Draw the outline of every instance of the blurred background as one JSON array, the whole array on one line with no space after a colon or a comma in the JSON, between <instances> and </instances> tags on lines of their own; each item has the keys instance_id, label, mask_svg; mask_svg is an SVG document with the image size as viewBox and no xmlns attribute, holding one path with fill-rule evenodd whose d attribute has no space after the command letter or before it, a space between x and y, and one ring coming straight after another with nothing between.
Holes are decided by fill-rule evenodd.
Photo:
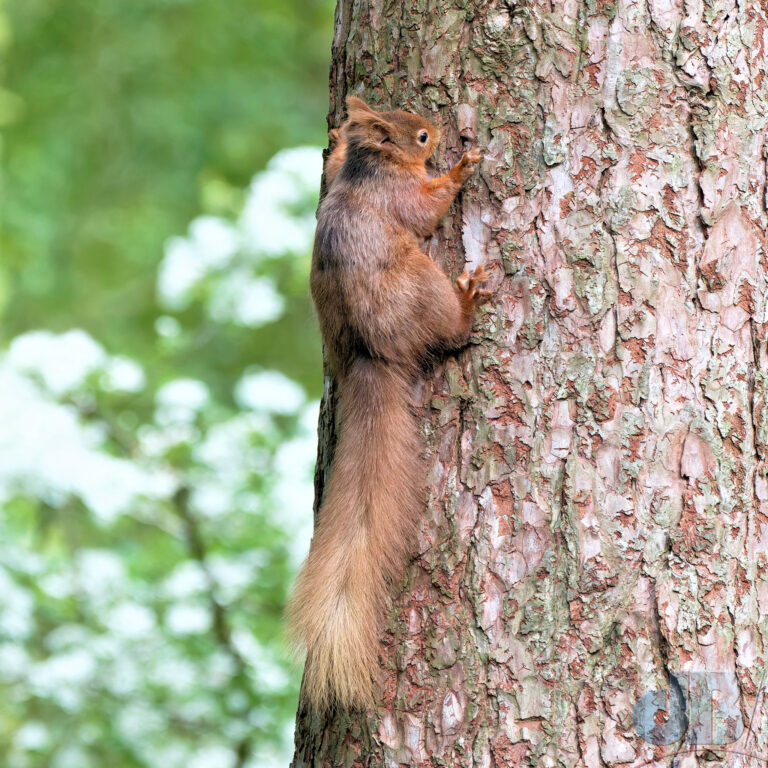
<instances>
[{"instance_id":1,"label":"blurred background","mask_svg":"<svg viewBox=\"0 0 768 768\"><path fill-rule=\"evenodd\" d=\"M270 768L288 765L300 669L292 663L282 635L281 614L288 588L311 536L312 476L318 403L322 388L320 340L306 286L329 98L327 81L334 3L327 0L0 0L0 709L0 751L2 768Z\"/></svg>"}]
</instances>

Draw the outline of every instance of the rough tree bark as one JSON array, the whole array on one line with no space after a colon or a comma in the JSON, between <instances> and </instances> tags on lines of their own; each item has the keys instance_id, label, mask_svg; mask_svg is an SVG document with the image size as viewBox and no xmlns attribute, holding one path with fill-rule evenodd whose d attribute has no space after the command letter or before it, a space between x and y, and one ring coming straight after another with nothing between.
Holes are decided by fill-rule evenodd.
<instances>
[{"instance_id":1,"label":"rough tree bark","mask_svg":"<svg viewBox=\"0 0 768 768\"><path fill-rule=\"evenodd\" d=\"M416 558L395 601L381 647L383 698L375 712L317 717L299 708L294 766L555 766L672 765L669 755L680 749L677 765L757 765L768 757L768 704L760 694L768 651L768 455L766 115L768 104L768 8L757 0L489 0L339 0L331 74L332 124L340 121L344 95L355 90L375 104L418 110L446 128L436 165L442 170L459 158L464 139L477 143L486 157L428 249L454 275L483 261L491 268L496 296L481 315L472 347L440 368L418 394L427 456L429 494ZM670 691L669 722L681 693L689 703L684 739L666 746L638 733L636 703L653 690ZM321 425L320 490L333 442L331 395ZM692 704L696 687L715 702L714 737L705 738L706 701Z\"/></svg>"}]
</instances>

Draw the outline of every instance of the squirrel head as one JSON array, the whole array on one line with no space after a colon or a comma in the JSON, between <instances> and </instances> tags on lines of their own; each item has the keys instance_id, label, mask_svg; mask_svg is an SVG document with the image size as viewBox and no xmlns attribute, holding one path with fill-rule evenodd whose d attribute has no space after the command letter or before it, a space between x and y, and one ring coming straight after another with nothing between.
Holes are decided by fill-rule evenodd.
<instances>
[{"instance_id":1,"label":"squirrel head","mask_svg":"<svg viewBox=\"0 0 768 768\"><path fill-rule=\"evenodd\" d=\"M349 96L346 101L348 117L344 127L346 138L349 143L369 151L373 151L397 164L410 165L416 163L422 164L434 153L440 138L440 130L419 115L398 110L378 112L357 97Z\"/></svg>"}]
</instances>

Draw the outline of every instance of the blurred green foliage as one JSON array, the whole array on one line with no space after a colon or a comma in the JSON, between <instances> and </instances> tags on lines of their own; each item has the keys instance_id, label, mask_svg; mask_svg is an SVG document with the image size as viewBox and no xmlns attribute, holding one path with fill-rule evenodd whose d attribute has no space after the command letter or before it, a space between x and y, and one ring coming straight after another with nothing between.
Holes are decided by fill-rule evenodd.
<instances>
[{"instance_id":1,"label":"blurred green foliage","mask_svg":"<svg viewBox=\"0 0 768 768\"><path fill-rule=\"evenodd\" d=\"M62 330L75 325L97 333L106 346L140 354L153 337L154 271L165 238L182 230L199 211L230 215L238 209L247 180L280 148L302 144L324 145L328 68L333 7L331 0L146 0L10 0L0 30L4 75L0 105L0 124L4 124L2 226L0 230L0 308L4 308L0 332L6 340L24 329L42 326Z\"/></svg>"},{"instance_id":2,"label":"blurred green foliage","mask_svg":"<svg viewBox=\"0 0 768 768\"><path fill-rule=\"evenodd\" d=\"M317 404L322 388L320 342L307 290L310 245L323 147L333 6L331 0L0 0L0 182L0 730L3 768L268 768L286 764L300 672L284 647L281 613L290 580L308 545Z\"/></svg>"}]
</instances>

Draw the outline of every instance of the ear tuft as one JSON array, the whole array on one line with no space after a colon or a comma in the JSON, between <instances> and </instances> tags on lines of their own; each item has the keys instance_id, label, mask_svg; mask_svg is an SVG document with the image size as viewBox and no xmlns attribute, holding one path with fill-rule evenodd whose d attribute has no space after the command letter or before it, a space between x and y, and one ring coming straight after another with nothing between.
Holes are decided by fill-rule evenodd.
<instances>
[{"instance_id":1,"label":"ear tuft","mask_svg":"<svg viewBox=\"0 0 768 768\"><path fill-rule=\"evenodd\" d=\"M377 113L361 99L355 96L351 95L346 98L346 103L348 114L350 121L368 120L377 117Z\"/></svg>"}]
</instances>

